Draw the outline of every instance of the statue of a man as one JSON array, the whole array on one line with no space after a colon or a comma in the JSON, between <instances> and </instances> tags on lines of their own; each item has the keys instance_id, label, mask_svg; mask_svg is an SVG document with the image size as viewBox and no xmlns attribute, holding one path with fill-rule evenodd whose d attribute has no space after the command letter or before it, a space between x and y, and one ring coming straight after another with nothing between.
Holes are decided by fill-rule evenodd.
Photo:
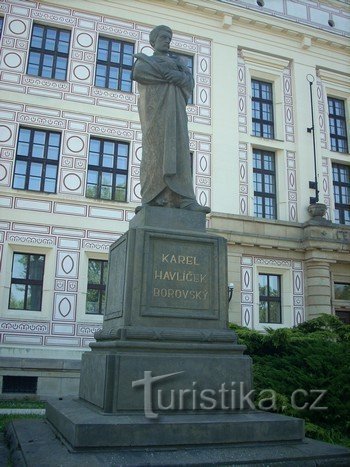
<instances>
[{"instance_id":1,"label":"statue of a man","mask_svg":"<svg viewBox=\"0 0 350 467\"><path fill-rule=\"evenodd\" d=\"M133 79L137 82L140 95L138 105L142 131L141 193L142 199L142 206L148 205L181 208L194 211L210 212L209 208L198 204L195 197L192 180L186 107L194 86L193 78L190 71L180 58L169 56L169 48L172 37L172 31L168 26L161 25L154 28L150 34L150 43L154 50L154 54L150 57L142 53L135 54L136 60L133 69Z\"/></svg>"}]
</instances>

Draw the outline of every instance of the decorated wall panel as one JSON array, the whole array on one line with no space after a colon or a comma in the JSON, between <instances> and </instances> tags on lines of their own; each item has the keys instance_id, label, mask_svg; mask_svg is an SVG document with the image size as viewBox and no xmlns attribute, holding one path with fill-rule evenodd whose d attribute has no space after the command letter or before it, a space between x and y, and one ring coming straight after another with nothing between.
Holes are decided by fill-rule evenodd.
<instances>
[{"instance_id":1,"label":"decorated wall panel","mask_svg":"<svg viewBox=\"0 0 350 467\"><path fill-rule=\"evenodd\" d=\"M242 325L254 330L259 326L258 319L258 314L254 307L259 303L258 288L258 282L259 267L263 267L265 272L270 269L273 274L279 274L279 271L287 271L292 282L292 287L291 292L292 296L291 311L293 316L283 317L287 319L289 324L294 326L299 324L305 320L304 301L304 277L303 262L271 257L247 256L241 257L241 319ZM282 296L281 298L282 308L285 303L286 296L283 291L284 287L282 278ZM286 326L285 320L281 325Z\"/></svg>"},{"instance_id":2,"label":"decorated wall panel","mask_svg":"<svg viewBox=\"0 0 350 467\"><path fill-rule=\"evenodd\" d=\"M18 7L18 1L5 0L1 11L6 12L0 57L0 89L73 102L95 105L100 107L137 112L136 87L134 82L131 93L94 86L98 37L101 35L130 42L135 44L135 52L151 53L151 49L148 39L151 27L133 22L91 13L87 14L74 8L68 9L57 6L52 6L38 2L27 2L25 7ZM70 56L67 81L61 81L26 75L26 66L30 44L30 36L33 22L71 30L71 39ZM193 56L195 85L194 102L188 109L189 121L206 125L211 125L211 42L203 38L174 31L172 49L177 52Z\"/></svg>"},{"instance_id":3,"label":"decorated wall panel","mask_svg":"<svg viewBox=\"0 0 350 467\"><path fill-rule=\"evenodd\" d=\"M124 203L117 203L105 202L95 205L93 200L85 198L85 190L88 165L89 140L91 136L128 142L130 146L129 157L129 169L127 201L140 203L140 163L142 156L142 137L139 123L118 119L102 117L53 109L30 105L1 102L0 107L1 124L0 129L0 141L2 145L0 152L0 186L11 187L16 151L16 137L20 126L60 131L61 135L61 150L60 163L57 187L57 201L48 201L41 199L32 192L30 201L20 195L1 197L5 207L18 209L31 210L76 216L129 221L133 208L129 207ZM211 136L197 132L190 132L190 149L193 154L194 183L197 198L200 203L210 205L211 201ZM81 131L71 131L72 128L79 128ZM64 195L65 200L61 199L60 194Z\"/></svg>"},{"instance_id":4,"label":"decorated wall panel","mask_svg":"<svg viewBox=\"0 0 350 467\"><path fill-rule=\"evenodd\" d=\"M286 151L287 159L287 176L288 198L288 211L289 221L298 222L298 210L297 187L297 174L296 159L296 155L294 151Z\"/></svg>"},{"instance_id":5,"label":"decorated wall panel","mask_svg":"<svg viewBox=\"0 0 350 467\"><path fill-rule=\"evenodd\" d=\"M120 237L121 233L106 232L102 230L64 228L53 225L43 225L15 222L10 223L0 222L0 254L5 251L8 272L11 268L13 251L24 251L34 253L45 251L55 256L54 265L54 274L48 279L48 290L44 290L43 310L35 313L39 316L35 319L26 317L26 311L8 310L6 317L2 312L0 316L0 343L36 346L43 346L66 345L73 348L86 347L93 339L93 333L101 327L102 316L96 316L96 323L85 322L85 311L80 309L79 317L77 307L80 280L87 276L86 261L82 263L82 256L87 254L93 258L103 253L104 260L108 258L109 246ZM9 288L3 288L5 295L3 303L8 303ZM45 315L48 319L41 319L40 315ZM51 300L44 300L47 295ZM11 244L11 249L5 244Z\"/></svg>"}]
</instances>

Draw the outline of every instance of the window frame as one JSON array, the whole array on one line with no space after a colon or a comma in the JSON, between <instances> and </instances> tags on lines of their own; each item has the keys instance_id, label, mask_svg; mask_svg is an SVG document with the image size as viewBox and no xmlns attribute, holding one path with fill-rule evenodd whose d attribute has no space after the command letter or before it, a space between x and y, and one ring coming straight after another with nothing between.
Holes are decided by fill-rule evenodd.
<instances>
[{"instance_id":1,"label":"window frame","mask_svg":"<svg viewBox=\"0 0 350 467\"><path fill-rule=\"evenodd\" d=\"M71 30L42 24L34 22L33 24L29 48L28 59L26 71L26 75L40 77L44 79L52 79L60 81L67 81L67 77L71 44ZM35 27L43 29L42 39L42 43L45 43L47 36L48 30L56 30L56 37L54 50L47 49L45 46L40 48L32 46L34 34L33 35ZM40 54L38 68L38 74L29 73L30 59L32 53ZM67 52L60 52L58 49L60 41L59 37L61 32L69 33L68 48ZM58 58L62 58L66 59L66 64L64 78L56 77L57 63ZM51 69L51 76L44 76L43 74L44 56L51 56L53 61Z\"/></svg>"},{"instance_id":2,"label":"window frame","mask_svg":"<svg viewBox=\"0 0 350 467\"><path fill-rule=\"evenodd\" d=\"M277 219L277 192L276 169L276 156L275 152L261 149L253 148L253 177L254 199L254 216L258 218L271 219ZM266 216L266 200L269 199L273 201L274 216ZM265 189L267 185L265 182L267 176L273 176L273 181L274 193L270 193ZM273 170L265 169L266 160L265 162L265 156L272 156L273 166ZM257 204L255 199L259 196L262 200L262 216L258 215L256 208ZM261 179L262 191L257 191L256 188L255 174L261 174ZM261 161L261 168L255 167L255 155L260 153Z\"/></svg>"},{"instance_id":3,"label":"window frame","mask_svg":"<svg viewBox=\"0 0 350 467\"><path fill-rule=\"evenodd\" d=\"M350 289L350 282L347 282L335 280L333 283L334 296L334 300L343 301L350 301L350 295L349 298L340 298L336 296L336 286L339 285L349 287L349 291Z\"/></svg>"},{"instance_id":4,"label":"window frame","mask_svg":"<svg viewBox=\"0 0 350 467\"><path fill-rule=\"evenodd\" d=\"M120 202L127 202L128 194L129 163L130 151L130 143L128 142L118 140L108 139L91 136L89 142L88 165L86 184L86 191L85 196L90 199L100 199L105 201ZM113 167L103 166L103 158L106 153L103 152L104 143L113 143L115 146L113 165ZM103 173L108 173L112 174L112 193L111 198L100 197L103 186L109 186L102 184L102 179ZM125 196L123 200L119 200L115 199L116 187L116 179L118 175L124 175L126 180L125 187ZM119 145L127 145L126 169L118 169L118 149ZM99 158L97 165L90 163L91 147L91 141L99 141L100 145ZM88 196L88 191L89 185L97 186L97 196ZM90 171L97 172L97 183L89 182L89 175Z\"/></svg>"},{"instance_id":5,"label":"window frame","mask_svg":"<svg viewBox=\"0 0 350 467\"><path fill-rule=\"evenodd\" d=\"M260 137L267 139L275 139L275 128L274 105L274 101L273 82L266 81L255 78L251 78L251 101L252 123L252 136ZM267 99L262 97L262 85L267 85L270 87L271 99ZM271 113L271 120L267 120L263 118L263 105L269 105ZM259 118L254 117L254 103L259 103ZM253 87L254 83L258 83L259 97L254 96L254 92ZM264 132L264 125L270 126L270 133L268 134ZM259 131L257 132L255 131L255 127L254 123L259 125Z\"/></svg>"},{"instance_id":6,"label":"window frame","mask_svg":"<svg viewBox=\"0 0 350 467\"><path fill-rule=\"evenodd\" d=\"M9 310L22 310L34 312L42 311L43 297L44 287L43 289L45 271L46 255L41 253L30 253L18 251L13 251L9 292L8 307ZM15 284L22 285L25 287L24 298L24 306L21 308L11 308L11 297L12 285ZM25 279L13 277L13 269L14 265L15 255L24 255L28 258L27 261L26 277ZM41 279L29 279L30 269L30 257L33 256L44 257L43 264L41 275ZM39 309L34 309L28 308L27 304L28 294L28 288L33 285L40 286L40 305Z\"/></svg>"},{"instance_id":7,"label":"window frame","mask_svg":"<svg viewBox=\"0 0 350 467\"><path fill-rule=\"evenodd\" d=\"M99 35L98 39L96 55L95 77L94 82L94 86L103 89L107 89L129 93L133 93L133 84L131 76L133 64L133 59L131 65L127 65L123 64L124 50L126 46L133 46L133 54L135 51L135 43L119 39L115 39L107 36ZM112 43L119 43L121 48L120 54L120 58L119 62L113 62L111 58L112 54ZM111 78L110 71L114 64L118 69L117 87L110 87L109 82ZM100 47L100 41L103 40L108 41L107 58L106 60L99 59ZM129 90L122 89L122 84L123 80L122 78L124 69L130 71L130 86ZM99 66L106 66L106 74L102 76L104 76L104 85L97 84L98 76L98 70Z\"/></svg>"},{"instance_id":8,"label":"window frame","mask_svg":"<svg viewBox=\"0 0 350 467\"><path fill-rule=\"evenodd\" d=\"M282 274L277 274L271 273L259 272L258 277L259 301L259 314L258 316L259 320L259 324L268 324L279 325L283 323L282 314ZM271 321L270 316L270 303L279 303L279 307L280 311L279 318L280 318L278 322ZM279 296L270 296L270 288L269 283L270 281L270 277L277 277L278 283L278 288ZM261 302L267 302L267 309L268 321L260 321L260 306ZM260 276L267 276L267 295L260 295Z\"/></svg>"},{"instance_id":9,"label":"window frame","mask_svg":"<svg viewBox=\"0 0 350 467\"><path fill-rule=\"evenodd\" d=\"M108 272L108 260L106 260L95 258L88 258L88 265L87 284L87 288L85 312L86 315L104 315L105 308L106 304L106 292ZM87 312L88 294L89 290L98 291L98 313L92 312ZM99 283L97 284L89 281L89 277L90 263L92 261L101 263L100 272ZM104 278L104 270L106 273ZM103 301L103 294L104 296L104 304Z\"/></svg>"},{"instance_id":10,"label":"window frame","mask_svg":"<svg viewBox=\"0 0 350 467\"><path fill-rule=\"evenodd\" d=\"M191 73L195 85L194 75L194 55L186 54L172 50L170 50L169 55L172 57L180 58L189 69ZM195 86L194 87L190 97L187 103L187 105L194 105ZM188 66L186 62L189 58L191 62L191 66Z\"/></svg>"},{"instance_id":11,"label":"window frame","mask_svg":"<svg viewBox=\"0 0 350 467\"><path fill-rule=\"evenodd\" d=\"M350 166L343 164L336 163L332 162L332 181L333 185L334 207L334 211L335 223L345 225L350 225L350 204L346 202L343 202L338 203L336 200L337 196L335 192L337 186L339 190L339 197L341 201L343 196L342 188L347 188L350 197ZM340 172L341 168L346 168L348 175L348 182L341 182ZM345 212L349 212L349 222L345 218ZM335 168L337 171L337 175L338 181L335 180L334 174ZM339 214L337 217L337 210Z\"/></svg>"},{"instance_id":12,"label":"window frame","mask_svg":"<svg viewBox=\"0 0 350 467\"><path fill-rule=\"evenodd\" d=\"M18 133L16 150L15 163L13 173L12 188L14 189L55 194L57 191L57 181L59 169L59 164L61 149L61 132L53 131L44 129L19 126ZM40 190L29 188L31 174L30 173L32 164L42 164L42 173L40 183ZM42 158L31 155L33 154L35 132L45 133L44 154ZM45 187L47 166L52 166L56 167L56 173L54 191L48 191L44 189ZM25 141L20 141L20 134L21 130L26 130L30 131L30 136L28 146L28 153L26 156L18 154L19 148L19 144ZM52 146L58 148L57 155L57 159L48 159L49 139L51 134L59 136L59 141L58 146ZM16 173L17 163L18 161L26 162L27 165L25 173L26 174ZM14 186L16 181L16 175L25 175L25 182L23 188ZM53 178L48 177L48 179L53 180Z\"/></svg>"},{"instance_id":13,"label":"window frame","mask_svg":"<svg viewBox=\"0 0 350 467\"><path fill-rule=\"evenodd\" d=\"M330 148L332 152L348 153L349 149L347 129L346 120L346 100L337 98L331 96L327 96L328 112L329 131L330 139ZM335 103L341 103L342 107L343 115L338 115L335 113L331 113L331 110L334 110L336 107ZM344 130L345 136L337 133L341 128L341 121L344 125ZM340 140L344 142L344 149L343 151L339 144ZM332 134L332 126L336 132ZM335 145L333 144L333 140L335 141ZM334 125L331 124L333 120Z\"/></svg>"}]
</instances>

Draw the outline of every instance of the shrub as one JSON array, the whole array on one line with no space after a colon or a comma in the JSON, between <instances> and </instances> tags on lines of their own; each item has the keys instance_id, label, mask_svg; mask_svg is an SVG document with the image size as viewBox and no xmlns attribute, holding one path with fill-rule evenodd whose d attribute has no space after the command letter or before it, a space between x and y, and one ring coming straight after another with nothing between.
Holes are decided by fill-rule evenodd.
<instances>
[{"instance_id":1,"label":"shrub","mask_svg":"<svg viewBox=\"0 0 350 467\"><path fill-rule=\"evenodd\" d=\"M339 432L346 436L350 436L350 396L350 327L342 323L338 318L328 315L323 315L318 318L311 320L291 329L284 328L275 330L266 328L264 334L234 325L229 326L238 334L239 342L247 346L246 353L252 357L253 365L254 387L258 393L265 389L272 389L276 395L276 411L286 414L303 418L307 421L307 435L313 437L327 441L331 439L339 439ZM310 410L310 406L319 394L318 390L327 391L318 405L327 408L326 410ZM305 403L310 404L304 410L297 409ZM306 392L300 391L295 398L298 388Z\"/></svg>"}]
</instances>

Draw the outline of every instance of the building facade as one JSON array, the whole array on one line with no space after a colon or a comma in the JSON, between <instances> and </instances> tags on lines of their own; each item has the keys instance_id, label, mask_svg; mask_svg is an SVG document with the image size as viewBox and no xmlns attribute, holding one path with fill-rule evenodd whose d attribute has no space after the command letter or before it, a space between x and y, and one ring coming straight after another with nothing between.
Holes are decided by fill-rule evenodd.
<instances>
[{"instance_id":1,"label":"building facade","mask_svg":"<svg viewBox=\"0 0 350 467\"><path fill-rule=\"evenodd\" d=\"M350 6L347 0L186 0L109 0L39 1L3 0L0 4L1 51L0 56L0 336L2 394L35 393L43 397L77 392L81 352L88 350L95 331L101 328L109 246L125 232L140 200L139 168L142 155L142 139L137 109L137 87L130 77L134 52L152 53L147 36L154 25L168 24L173 30L172 52L181 56L191 68L196 85L188 110L193 179L198 202L211 207L207 228L228 239L228 280L235 287L229 306L230 321L255 329L290 327L323 313L334 314L350 322L350 160L349 148L350 78L349 50ZM328 208L323 217L315 215L316 200Z\"/></svg>"}]
</instances>

